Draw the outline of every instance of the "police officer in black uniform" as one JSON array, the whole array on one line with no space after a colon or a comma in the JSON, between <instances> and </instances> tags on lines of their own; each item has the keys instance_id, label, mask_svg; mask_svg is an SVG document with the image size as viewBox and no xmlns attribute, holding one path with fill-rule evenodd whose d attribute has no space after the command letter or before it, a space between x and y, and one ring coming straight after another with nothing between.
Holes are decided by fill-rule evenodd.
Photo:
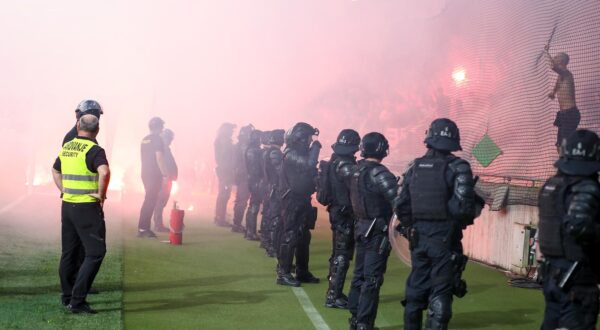
<instances>
[{"instance_id":1,"label":"police officer in black uniform","mask_svg":"<svg viewBox=\"0 0 600 330\"><path fill-rule=\"evenodd\" d=\"M598 287L600 271L600 187L598 181L598 171L600 171L600 140L594 132L579 129L562 142L561 149L561 157L555 164L559 171L545 183L540 192L539 199L539 246L544 258L538 271L542 280L546 306L543 323L540 329L595 329L599 308L599 292Z\"/></svg>"},{"instance_id":2,"label":"police officer in black uniform","mask_svg":"<svg viewBox=\"0 0 600 330\"><path fill-rule=\"evenodd\" d=\"M459 132L455 123L448 119L443 118L432 121L425 140L428 150L423 157L415 159L405 174L400 195L400 202L395 211L400 220L399 231L408 237L410 244L412 269L407 281L405 296L404 329L422 329L422 311L428 308L427 329L447 329L452 313L453 294L461 298L466 292L466 283L460 278L468 257L464 256L461 242L463 229L472 223L483 207L483 202L474 191L475 182L469 162L455 156L451 152L461 150Z\"/></svg>"},{"instance_id":3,"label":"police officer in black uniform","mask_svg":"<svg viewBox=\"0 0 600 330\"><path fill-rule=\"evenodd\" d=\"M250 195L248 184L248 175L244 156L247 150L251 132L254 130L254 126L250 124L240 128L238 136L238 141L235 146L234 151L235 183L237 187L234 205L234 211L232 232L245 233L245 229L242 225L242 223Z\"/></svg>"},{"instance_id":4,"label":"police officer in black uniform","mask_svg":"<svg viewBox=\"0 0 600 330\"><path fill-rule=\"evenodd\" d=\"M261 137L261 154L260 165L262 172L262 178L260 183L262 195L261 219L259 232L260 234L260 247L267 250L267 246L269 241L269 229L270 224L268 215L269 211L269 197L268 184L265 171L265 160L264 162L265 155L268 151L269 147L269 142L271 131L263 131Z\"/></svg>"},{"instance_id":5,"label":"police officer in black uniform","mask_svg":"<svg viewBox=\"0 0 600 330\"><path fill-rule=\"evenodd\" d=\"M267 146L264 151L263 156L263 166L265 174L266 189L268 197L263 206L268 203L268 206L264 212L263 222L268 222L264 225L265 230L262 234L265 239L265 245L268 256L274 257L279 249L279 244L281 233L283 226L281 214L282 210L281 200L280 177L283 159L283 155L281 148L284 143L284 138L285 130L281 129L277 129L270 132L267 141Z\"/></svg>"},{"instance_id":6,"label":"police officer in black uniform","mask_svg":"<svg viewBox=\"0 0 600 330\"><path fill-rule=\"evenodd\" d=\"M164 143L160 135L164 128L164 121L158 117L154 117L150 119L148 126L150 133L141 140L141 175L145 193L144 201L141 207L140 212L137 237L144 238L156 238L156 234L150 229L152 216L156 207L158 200L160 191L162 187L164 178L168 176L167 166L165 160Z\"/></svg>"},{"instance_id":7,"label":"police officer in black uniform","mask_svg":"<svg viewBox=\"0 0 600 330\"><path fill-rule=\"evenodd\" d=\"M244 155L246 168L248 175L247 181L250 194L250 199L249 206L246 213L246 228L245 239L255 241L259 240L257 233L257 220L263 197L263 191L262 180L263 176L262 159L261 139L262 131L254 129L250 134L250 137L248 143L248 147Z\"/></svg>"},{"instance_id":8,"label":"police officer in black uniform","mask_svg":"<svg viewBox=\"0 0 600 330\"><path fill-rule=\"evenodd\" d=\"M309 246L311 238L310 229L314 228L314 221L316 221L316 214L311 204L311 196L315 191L316 187L317 165L321 145L319 140L312 142L312 137L320 132L307 123L299 122L286 135L286 147L283 158L281 178L283 213L283 233L278 255L277 284L299 287L301 282L308 283L316 283L320 281L308 270L309 256ZM296 277L292 277L291 270L294 253L296 257Z\"/></svg>"},{"instance_id":9,"label":"police officer in black uniform","mask_svg":"<svg viewBox=\"0 0 600 330\"><path fill-rule=\"evenodd\" d=\"M348 298L343 293L344 284L350 261L353 257L354 247L354 217L349 189L350 180L356 165L356 158L354 154L359 150L360 136L354 129L344 129L338 135L336 143L332 145L333 153L330 159L327 176L331 195L327 208L329 215L332 233L332 254L329 260L330 264L329 277L329 287L326 294L325 306L332 308L347 308Z\"/></svg>"},{"instance_id":10,"label":"police officer in black uniform","mask_svg":"<svg viewBox=\"0 0 600 330\"><path fill-rule=\"evenodd\" d=\"M228 123L223 123L217 132L217 136L214 142L214 148L216 167L216 172L218 180L218 193L216 201L216 205L214 223L219 226L228 227L229 225L226 220L226 213L227 205L231 195L231 192L235 179L234 154L235 156L234 146L232 142L232 134L236 124Z\"/></svg>"},{"instance_id":11,"label":"police officer in black uniform","mask_svg":"<svg viewBox=\"0 0 600 330\"><path fill-rule=\"evenodd\" d=\"M100 119L100 117L103 113L103 110L101 106L97 101L93 100L82 100L78 105L75 111L76 117L76 123L72 129L63 137L62 145L72 140L77 137L77 121L84 115L91 114ZM85 256L85 252L82 244L79 247L79 251L75 254L78 261L77 268L79 268L83 263ZM98 294L100 291L92 287L88 292L88 294Z\"/></svg>"},{"instance_id":12,"label":"police officer in black uniform","mask_svg":"<svg viewBox=\"0 0 600 330\"><path fill-rule=\"evenodd\" d=\"M350 180L350 195L353 211L356 218L356 222L354 231L356 244L356 255L355 268L350 290L348 305L352 316L349 321L351 330L358 329L362 330L373 329L379 301L379 292L383 282L390 250L388 235L388 223L393 214L393 205L397 204L398 192L397 178L380 162L388 155L389 147L387 139L381 133L373 132L363 137L360 147L362 160L360 160Z\"/></svg>"}]
</instances>

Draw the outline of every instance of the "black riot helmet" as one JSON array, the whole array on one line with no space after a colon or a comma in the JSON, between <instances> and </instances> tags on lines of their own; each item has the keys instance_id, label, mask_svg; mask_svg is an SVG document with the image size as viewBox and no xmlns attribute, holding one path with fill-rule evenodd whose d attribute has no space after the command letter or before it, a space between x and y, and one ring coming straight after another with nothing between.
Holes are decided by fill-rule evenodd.
<instances>
[{"instance_id":1,"label":"black riot helmet","mask_svg":"<svg viewBox=\"0 0 600 330\"><path fill-rule=\"evenodd\" d=\"M246 143L249 141L251 133L255 128L254 127L252 124L248 124L248 125L241 127L238 134L238 142Z\"/></svg>"},{"instance_id":2,"label":"black riot helmet","mask_svg":"<svg viewBox=\"0 0 600 330\"><path fill-rule=\"evenodd\" d=\"M263 145L267 145L269 144L269 140L271 133L271 131L263 131L261 135L260 142Z\"/></svg>"},{"instance_id":3,"label":"black riot helmet","mask_svg":"<svg viewBox=\"0 0 600 330\"><path fill-rule=\"evenodd\" d=\"M164 127L164 123L165 123L163 119L159 117L154 117L149 120L148 126L151 132L157 132L155 131L161 132Z\"/></svg>"},{"instance_id":4,"label":"black riot helmet","mask_svg":"<svg viewBox=\"0 0 600 330\"><path fill-rule=\"evenodd\" d=\"M389 153L389 144L387 140L383 134L376 132L371 132L364 136L360 145L361 157L366 158L371 158L382 159L386 157Z\"/></svg>"},{"instance_id":5,"label":"black riot helmet","mask_svg":"<svg viewBox=\"0 0 600 330\"><path fill-rule=\"evenodd\" d=\"M217 132L217 136L220 137L222 137L231 138L231 137L236 126L235 124L227 122L224 122L219 128Z\"/></svg>"},{"instance_id":6,"label":"black riot helmet","mask_svg":"<svg viewBox=\"0 0 600 330\"><path fill-rule=\"evenodd\" d=\"M561 158L554 164L561 172L570 175L577 175L588 176L600 171L600 140L597 134L591 131L584 129L579 129L574 132L567 138L563 140L560 149Z\"/></svg>"},{"instance_id":7,"label":"black riot helmet","mask_svg":"<svg viewBox=\"0 0 600 330\"><path fill-rule=\"evenodd\" d=\"M352 129L343 129L339 134L335 142L332 146L332 148L336 154L341 155L352 155L358 151L361 140L359 133Z\"/></svg>"},{"instance_id":8,"label":"black riot helmet","mask_svg":"<svg viewBox=\"0 0 600 330\"><path fill-rule=\"evenodd\" d=\"M269 134L267 144L272 145L282 146L284 144L284 140L285 130L283 129L276 129L269 132Z\"/></svg>"},{"instance_id":9,"label":"black riot helmet","mask_svg":"<svg viewBox=\"0 0 600 330\"><path fill-rule=\"evenodd\" d=\"M250 133L248 141L248 145L251 146L256 147L260 147L262 135L263 135L263 132L259 130L255 129L250 132Z\"/></svg>"},{"instance_id":10,"label":"black riot helmet","mask_svg":"<svg viewBox=\"0 0 600 330\"><path fill-rule=\"evenodd\" d=\"M310 138L314 135L319 136L319 130L304 122L298 122L293 128L287 132L286 137L286 143L288 147L295 148L299 147L302 148L308 148L310 144Z\"/></svg>"},{"instance_id":11,"label":"black riot helmet","mask_svg":"<svg viewBox=\"0 0 600 330\"><path fill-rule=\"evenodd\" d=\"M427 144L428 148L432 148L438 150L452 152L462 150L460 143L460 136L458 127L452 120L445 118L438 118L433 121L427 131L426 139L423 141Z\"/></svg>"},{"instance_id":12,"label":"black riot helmet","mask_svg":"<svg viewBox=\"0 0 600 330\"><path fill-rule=\"evenodd\" d=\"M79 103L75 111L77 119L78 119L82 116L87 114L91 114L99 118L102 113L103 115L103 111L101 106L97 101L93 100L83 100L83 101Z\"/></svg>"}]
</instances>

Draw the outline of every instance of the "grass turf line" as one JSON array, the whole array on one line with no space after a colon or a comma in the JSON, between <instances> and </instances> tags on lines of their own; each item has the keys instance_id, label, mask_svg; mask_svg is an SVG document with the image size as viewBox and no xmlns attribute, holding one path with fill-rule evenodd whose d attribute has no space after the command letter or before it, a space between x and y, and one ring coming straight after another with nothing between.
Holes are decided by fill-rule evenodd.
<instances>
[{"instance_id":1,"label":"grass turf line","mask_svg":"<svg viewBox=\"0 0 600 330\"><path fill-rule=\"evenodd\" d=\"M233 234L227 229L215 227L205 219L187 216L182 246L171 246L155 240L133 238L135 228L132 221L126 232L133 233L125 239L124 270L124 319L126 329L158 328L199 329L313 329L312 325L290 288L275 285L275 259L267 258L256 242L245 241L240 234ZM469 287L469 294L464 299L455 299L453 317L449 327L453 329L537 329L543 317L543 298L540 291L512 288L507 285L505 276L496 271L470 262L465 274ZM344 310L328 309L323 306L327 287L326 278L331 244L330 233L325 219L319 219L319 228L313 232L310 261L311 269L322 281L319 285L302 285L317 310L331 329L346 329L349 313ZM409 269L391 255L381 294L377 325L384 329L402 329L403 309L400 302L404 295L404 288ZM345 288L346 294L351 280L349 275ZM166 240L164 233L158 240Z\"/></svg>"}]
</instances>

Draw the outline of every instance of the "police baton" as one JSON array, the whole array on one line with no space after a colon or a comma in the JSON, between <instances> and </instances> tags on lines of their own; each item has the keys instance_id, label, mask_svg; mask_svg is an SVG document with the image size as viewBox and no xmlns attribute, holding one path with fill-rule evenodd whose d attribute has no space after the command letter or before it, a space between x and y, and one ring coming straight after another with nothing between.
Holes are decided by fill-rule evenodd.
<instances>
[{"instance_id":1,"label":"police baton","mask_svg":"<svg viewBox=\"0 0 600 330\"><path fill-rule=\"evenodd\" d=\"M559 284L558 282L558 287L561 289L565 288L569 281L573 276L573 275L576 271L579 265L579 261L575 261L561 278Z\"/></svg>"}]
</instances>

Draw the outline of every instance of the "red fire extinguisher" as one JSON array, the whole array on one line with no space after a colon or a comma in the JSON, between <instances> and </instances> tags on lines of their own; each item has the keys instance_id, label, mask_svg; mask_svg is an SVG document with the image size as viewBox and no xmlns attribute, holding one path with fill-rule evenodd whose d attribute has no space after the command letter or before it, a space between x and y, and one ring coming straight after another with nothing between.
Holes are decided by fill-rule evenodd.
<instances>
[{"instance_id":1,"label":"red fire extinguisher","mask_svg":"<svg viewBox=\"0 0 600 330\"><path fill-rule=\"evenodd\" d=\"M184 210L178 209L176 200L173 204L173 209L171 210L170 221L170 230L169 237L171 245L182 245L182 233L184 225L183 223L184 215Z\"/></svg>"}]
</instances>

